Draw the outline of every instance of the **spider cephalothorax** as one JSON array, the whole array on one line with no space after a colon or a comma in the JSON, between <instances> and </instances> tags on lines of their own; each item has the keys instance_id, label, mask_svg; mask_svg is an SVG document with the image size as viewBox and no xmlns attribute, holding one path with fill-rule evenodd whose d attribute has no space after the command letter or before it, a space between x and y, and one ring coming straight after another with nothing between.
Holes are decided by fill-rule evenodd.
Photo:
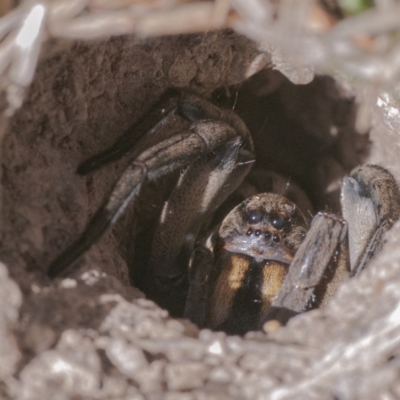
<instances>
[{"instance_id":1,"label":"spider cephalothorax","mask_svg":"<svg viewBox=\"0 0 400 400\"><path fill-rule=\"evenodd\" d=\"M225 250L235 253L247 254L257 261L266 260L273 260L288 264L292 261L294 255L304 238L308 228L305 218L296 206L285 198L276 194L269 193L254 196L244 201L228 214L218 230L219 237Z\"/></svg>"},{"instance_id":2,"label":"spider cephalothorax","mask_svg":"<svg viewBox=\"0 0 400 400\"><path fill-rule=\"evenodd\" d=\"M51 277L61 273L90 247L119 217L137 197L143 184L176 170L184 171L164 207L153 238L149 269L151 295L162 305L167 305L173 314L186 316L199 325L241 334L253 329L261 329L266 320L277 319L283 323L293 315L326 303L341 281L359 273L382 244L383 235L399 217L400 209L398 187L392 175L384 168L374 165L365 165L357 168L344 180L341 197L344 219L331 214L320 213L315 216L309 229L307 220L296 205L280 195L267 193L250 197L233 209L217 227L209 228L212 215L245 178L254 162L252 139L243 121L231 111L221 109L195 95L176 92L162 98L146 116L120 138L113 147L83 163L77 172L85 174L128 153L134 158L101 207L91 220L82 236L54 261L49 270ZM180 128L178 133L172 128L177 124Z\"/></svg>"}]
</instances>

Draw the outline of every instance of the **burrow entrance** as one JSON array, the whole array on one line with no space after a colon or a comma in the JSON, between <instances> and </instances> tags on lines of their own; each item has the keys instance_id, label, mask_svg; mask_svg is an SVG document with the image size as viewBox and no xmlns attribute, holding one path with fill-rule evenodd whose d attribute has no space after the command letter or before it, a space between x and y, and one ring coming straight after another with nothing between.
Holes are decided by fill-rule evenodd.
<instances>
[{"instance_id":1,"label":"burrow entrance","mask_svg":"<svg viewBox=\"0 0 400 400\"><path fill-rule=\"evenodd\" d=\"M308 196L313 211L322 210L339 211L339 182L343 175L368 158L369 138L354 131L356 104L329 77L318 77L309 85L295 86L279 73L270 69L262 71L242 85L245 67L258 51L250 41L231 32L148 40L145 44L128 37L114 38L100 44L76 43L52 52L42 62L24 105L11 120L3 142L3 207L1 231L1 257L4 262L13 266L10 273L27 295L32 295L32 285L47 285L51 282L46 274L49 263L79 235L129 161L127 157L86 177L79 176L74 172L82 161L108 147L133 121L137 121L168 88L176 87L202 94L222 107L234 109L245 122L253 135L256 152L255 171L273 171L284 177L284 182L299 185ZM147 266L152 234L158 216L174 181L173 177L147 185L136 205L76 264L70 276L79 277L82 271L96 269L116 278L128 289ZM232 198L225 211L236 202Z\"/></svg>"},{"instance_id":2,"label":"burrow entrance","mask_svg":"<svg viewBox=\"0 0 400 400\"><path fill-rule=\"evenodd\" d=\"M318 77L310 84L303 86L297 86L291 83L277 71L263 70L241 85L218 89L210 96L214 103L224 108L233 109L246 123L254 140L256 161L252 170L244 182L235 193L231 195L218 211L214 222L219 221L236 205L255 192L275 192L286 196L299 205L305 215L310 218L318 211L327 211L340 214L340 190L341 178L367 159L370 143L367 134L358 134L355 129L355 122L357 107L353 99L345 96L331 78L322 76ZM136 239L133 247L125 241L127 258L130 269L131 282L157 301L157 295L153 291L153 283L146 278L148 269L153 233L163 205L179 176L179 173L174 176L161 182L152 183L145 189L136 209L133 232ZM179 317L175 306L169 307L164 298L160 301L173 315Z\"/></svg>"}]
</instances>

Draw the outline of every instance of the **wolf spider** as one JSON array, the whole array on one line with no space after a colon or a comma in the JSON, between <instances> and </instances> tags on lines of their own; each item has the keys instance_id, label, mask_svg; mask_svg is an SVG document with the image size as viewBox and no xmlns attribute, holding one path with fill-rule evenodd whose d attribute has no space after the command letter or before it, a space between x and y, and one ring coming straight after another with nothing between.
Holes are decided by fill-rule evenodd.
<instances>
[{"instance_id":1,"label":"wolf spider","mask_svg":"<svg viewBox=\"0 0 400 400\"><path fill-rule=\"evenodd\" d=\"M63 272L92 246L117 220L138 196L144 184L177 170L182 171L177 184L163 208L153 239L149 269L151 297L162 305L168 305L175 315L183 315L200 326L238 334L263 328L264 322L275 319L284 324L291 316L324 305L342 281L359 274L381 246L383 235L399 217L400 207L398 187L392 175L385 169L376 165L364 165L356 168L343 180L341 198L343 217L321 212L312 219L311 227L297 205L278 194L264 193L250 197L237 206L217 225L204 234L213 214L246 177L254 160L252 139L243 121L233 111L220 109L204 99L192 94L174 92L163 97L142 120L118 139L112 147L81 164L77 173L86 174L129 153L133 160L116 183L110 194L88 224L80 238L63 252L50 266L49 274L52 278ZM168 128L180 124L180 133L171 134Z\"/></svg>"}]
</instances>

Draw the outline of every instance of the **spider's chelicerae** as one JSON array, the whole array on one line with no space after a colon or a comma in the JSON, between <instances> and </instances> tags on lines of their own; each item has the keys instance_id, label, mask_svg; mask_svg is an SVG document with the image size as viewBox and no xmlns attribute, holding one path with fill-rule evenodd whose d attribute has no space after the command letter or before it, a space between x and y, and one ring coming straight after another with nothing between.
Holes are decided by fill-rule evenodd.
<instances>
[{"instance_id":1,"label":"spider's chelicerae","mask_svg":"<svg viewBox=\"0 0 400 400\"><path fill-rule=\"evenodd\" d=\"M182 314L203 327L241 334L251 330L261 329L266 321L276 319L284 323L293 315L325 304L340 282L360 273L382 244L383 235L400 216L399 189L392 175L385 169L376 165L364 165L356 168L343 180L341 196L342 217L325 213L316 214L310 225L297 205L282 196L270 193L263 193L248 198L236 207L215 227L208 230L208 234L203 237L212 215L245 178L254 162L252 139L243 121L231 110L223 110L195 95L184 93L175 93L163 97L139 123L129 130L109 149L83 163L77 172L85 174L128 153L132 155L132 161L114 187L111 193L89 223L81 237L53 262L49 271L51 277L63 272L110 228L136 198L144 184L176 170L182 171L177 184L164 206L153 239L149 269L153 296L160 304L168 304L175 314ZM169 127L178 126L180 131L172 135Z\"/></svg>"}]
</instances>

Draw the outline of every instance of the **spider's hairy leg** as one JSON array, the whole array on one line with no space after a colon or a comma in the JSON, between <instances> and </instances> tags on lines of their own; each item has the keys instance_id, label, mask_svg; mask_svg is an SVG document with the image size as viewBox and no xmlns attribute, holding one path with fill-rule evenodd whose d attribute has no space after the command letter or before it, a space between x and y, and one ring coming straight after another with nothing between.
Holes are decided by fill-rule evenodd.
<instances>
[{"instance_id":1,"label":"spider's hairy leg","mask_svg":"<svg viewBox=\"0 0 400 400\"><path fill-rule=\"evenodd\" d=\"M324 306L335 291L341 281L360 273L372 257L382 246L384 233L399 219L400 211L400 197L399 188L393 176L385 169L376 165L367 164L355 168L348 177L344 177L341 194L341 199L344 221L332 215L320 214L314 218L312 227L308 233L306 238L300 247L291 265L287 277L272 304L273 308L269 312L265 320L276 319L284 323L292 316L307 310L313 300L317 306Z\"/></svg>"},{"instance_id":2,"label":"spider's hairy leg","mask_svg":"<svg viewBox=\"0 0 400 400\"><path fill-rule=\"evenodd\" d=\"M384 233L399 219L400 213L400 195L399 188L393 176L385 169L377 165L366 164L358 167L352 171L349 177L344 178L341 197L343 216L348 223L349 237L350 269L351 268L352 275L357 275L364 269L366 264L381 247Z\"/></svg>"},{"instance_id":3,"label":"spider's hairy leg","mask_svg":"<svg viewBox=\"0 0 400 400\"><path fill-rule=\"evenodd\" d=\"M153 145L162 140L156 134L160 129L170 122L171 124L175 123L174 118L177 107L180 100L180 93L173 91L167 91L160 99L157 103L153 105L149 112L135 124L127 129L117 140L111 147L100 153L93 156L82 163L77 170L78 174L85 175L110 163L119 159L129 153L134 158L145 149ZM156 141L146 143L150 140L140 140L149 136L157 136ZM147 142L139 146L140 142Z\"/></svg>"},{"instance_id":4,"label":"spider's hairy leg","mask_svg":"<svg viewBox=\"0 0 400 400\"><path fill-rule=\"evenodd\" d=\"M85 161L78 167L77 172L82 175L87 174L111 162L115 161L128 154L133 158L135 158L146 149L168 138L177 133L176 127L180 125L180 129L186 129L192 123L201 120L220 120L225 122L235 129L238 135L241 136L248 150L252 151L253 147L251 138L247 128L243 122L236 114L229 110L222 110L203 98L196 95L178 91L173 89L165 92L163 95L139 121L124 132L111 147Z\"/></svg>"},{"instance_id":5,"label":"spider's hairy leg","mask_svg":"<svg viewBox=\"0 0 400 400\"><path fill-rule=\"evenodd\" d=\"M251 167L254 158L249 152L240 149L241 140L237 138L218 149L210 156L201 158L189 166L181 176L176 187L171 194L163 209L160 220L153 239L152 260L153 272L160 278L172 278L182 273L186 267L200 229L207 219L232 192L239 186ZM181 262L184 265L178 266Z\"/></svg>"},{"instance_id":6,"label":"spider's hairy leg","mask_svg":"<svg viewBox=\"0 0 400 400\"><path fill-rule=\"evenodd\" d=\"M189 121L194 122L200 120L206 120L210 119L223 121L235 129L237 133L241 138L248 151L253 152L254 148L253 142L247 127L241 118L237 114L230 110L226 109L221 109L208 101L198 96L187 93L182 93L180 101L178 106L177 113Z\"/></svg>"},{"instance_id":7,"label":"spider's hairy leg","mask_svg":"<svg viewBox=\"0 0 400 400\"><path fill-rule=\"evenodd\" d=\"M211 154L196 161L187 168L180 178L164 207L153 239L150 264L154 283L153 290L147 290L155 293L151 296L161 305L168 307L172 313L178 315L183 312L184 297L187 290L187 270L190 258L201 228L205 227L209 218L221 204L239 185L247 174L254 160L253 154L241 148L241 138L236 138L217 149ZM172 309L172 303L176 305L176 309Z\"/></svg>"},{"instance_id":8,"label":"spider's hairy leg","mask_svg":"<svg viewBox=\"0 0 400 400\"><path fill-rule=\"evenodd\" d=\"M190 165L180 178L177 185L171 194L163 209L160 220L154 235L151 252L150 267L154 284L146 292L160 305L168 308L172 315L182 315L187 289L187 271L189 260L201 228L205 226L209 218L215 210L239 185L247 174L254 158L252 154L241 148L241 139L237 138L216 149L214 153L206 157L202 157Z\"/></svg>"},{"instance_id":9,"label":"spider's hairy leg","mask_svg":"<svg viewBox=\"0 0 400 400\"><path fill-rule=\"evenodd\" d=\"M212 152L223 144L237 137L236 131L225 123L218 121L201 121L191 125L190 129L185 133L178 134L157 144L144 152L136 158L124 172L101 207L95 214L79 239L74 243L51 264L49 271L49 275L54 277L63 271L87 250L112 226L125 210L135 199L139 193L141 185L144 180L154 180L172 171L185 167L196 158Z\"/></svg>"},{"instance_id":10,"label":"spider's hairy leg","mask_svg":"<svg viewBox=\"0 0 400 400\"><path fill-rule=\"evenodd\" d=\"M310 229L298 250L290 266L289 270L277 295L272 302L271 308L266 314L263 321L275 319L285 324L289 318L299 313L306 311L310 300L319 286L322 282L327 269L331 263L339 264L334 273L342 275L339 280L344 280L349 276L348 271L348 266L345 257L341 257L342 244L346 237L347 228L345 222L341 219L333 215L324 213L319 213L314 218Z\"/></svg>"}]
</instances>

